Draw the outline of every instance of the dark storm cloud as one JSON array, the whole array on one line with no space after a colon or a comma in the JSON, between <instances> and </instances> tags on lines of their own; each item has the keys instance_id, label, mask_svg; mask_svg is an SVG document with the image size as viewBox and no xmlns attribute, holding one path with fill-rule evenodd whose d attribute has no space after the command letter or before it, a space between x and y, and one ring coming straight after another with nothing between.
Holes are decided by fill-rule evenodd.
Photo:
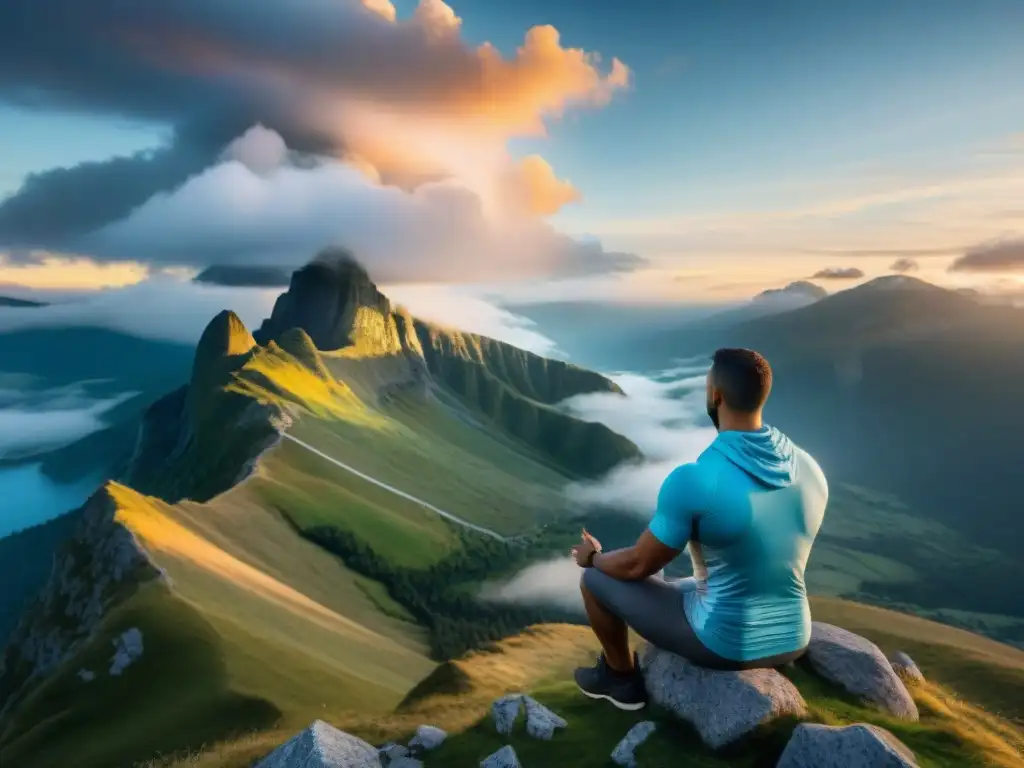
<instances>
[{"instance_id":1,"label":"dark storm cloud","mask_svg":"<svg viewBox=\"0 0 1024 768\"><path fill-rule=\"evenodd\" d=\"M982 244L971 249L954 261L948 269L952 272L1011 272L1024 271L1024 238L1013 238Z\"/></svg>"},{"instance_id":2,"label":"dark storm cloud","mask_svg":"<svg viewBox=\"0 0 1024 768\"><path fill-rule=\"evenodd\" d=\"M848 280L864 278L865 274L860 268L850 267L852 268L826 268L819 271L812 275L812 279L839 280Z\"/></svg>"}]
</instances>

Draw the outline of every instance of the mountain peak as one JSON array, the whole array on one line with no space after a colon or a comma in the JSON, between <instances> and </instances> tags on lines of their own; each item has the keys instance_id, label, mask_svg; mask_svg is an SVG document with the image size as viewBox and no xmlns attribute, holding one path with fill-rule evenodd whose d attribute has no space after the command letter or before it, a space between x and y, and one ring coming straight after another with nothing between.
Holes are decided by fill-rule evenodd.
<instances>
[{"instance_id":1,"label":"mountain peak","mask_svg":"<svg viewBox=\"0 0 1024 768\"><path fill-rule=\"evenodd\" d=\"M237 314L230 310L222 310L209 323L203 333L197 346L197 357L201 354L206 358L234 357L248 353L256 344L255 340Z\"/></svg>"},{"instance_id":2,"label":"mountain peak","mask_svg":"<svg viewBox=\"0 0 1024 768\"><path fill-rule=\"evenodd\" d=\"M848 291L864 293L875 291L919 291L948 292L945 288L915 277L899 274L901 275L887 275L875 278L851 289Z\"/></svg>"},{"instance_id":3,"label":"mountain peak","mask_svg":"<svg viewBox=\"0 0 1024 768\"><path fill-rule=\"evenodd\" d=\"M360 310L368 310L379 315L391 315L391 304L370 278L365 268L345 249L335 247L323 250L308 264L292 274L288 290L279 297L275 304L271 317L265 320L255 335L257 341L264 345L292 328L300 328L306 332L318 350L334 350L352 345Z\"/></svg>"}]
</instances>

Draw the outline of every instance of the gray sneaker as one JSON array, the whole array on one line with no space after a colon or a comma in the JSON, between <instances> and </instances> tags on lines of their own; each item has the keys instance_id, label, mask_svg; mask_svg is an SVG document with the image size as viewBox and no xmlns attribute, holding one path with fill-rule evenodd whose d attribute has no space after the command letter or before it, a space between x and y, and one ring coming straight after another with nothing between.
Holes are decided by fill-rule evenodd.
<instances>
[{"instance_id":1,"label":"gray sneaker","mask_svg":"<svg viewBox=\"0 0 1024 768\"><path fill-rule=\"evenodd\" d=\"M634 672L628 676L621 675L608 666L603 654L599 655L596 667L584 667L576 669L574 677L581 692L586 696L593 699L605 699L621 710L634 711L642 709L646 705L647 695L643 678L641 674L637 655L634 652Z\"/></svg>"}]
</instances>

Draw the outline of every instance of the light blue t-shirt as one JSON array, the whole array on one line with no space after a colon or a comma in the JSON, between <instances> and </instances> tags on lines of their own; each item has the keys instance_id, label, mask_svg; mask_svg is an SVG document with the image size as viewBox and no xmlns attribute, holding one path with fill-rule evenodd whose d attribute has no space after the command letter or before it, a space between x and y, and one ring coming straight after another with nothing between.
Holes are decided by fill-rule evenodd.
<instances>
[{"instance_id":1,"label":"light blue t-shirt","mask_svg":"<svg viewBox=\"0 0 1024 768\"><path fill-rule=\"evenodd\" d=\"M659 494L656 511L648 529L663 544L681 550L688 542L698 588L683 595L685 613L698 638L705 646L727 660L748 661L799 650L810 641L811 621L804 574L812 544L822 522L829 493L825 477L816 462L778 430L767 426L756 432L723 431L695 462L678 467L665 479Z\"/></svg>"}]
</instances>

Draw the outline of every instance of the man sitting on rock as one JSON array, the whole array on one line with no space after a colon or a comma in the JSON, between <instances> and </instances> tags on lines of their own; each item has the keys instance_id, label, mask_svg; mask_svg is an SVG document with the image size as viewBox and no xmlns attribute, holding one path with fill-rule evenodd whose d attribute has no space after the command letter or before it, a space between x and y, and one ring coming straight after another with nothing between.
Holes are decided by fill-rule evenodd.
<instances>
[{"instance_id":1,"label":"man sitting on rock","mask_svg":"<svg viewBox=\"0 0 1024 768\"><path fill-rule=\"evenodd\" d=\"M583 693L592 698L607 699L620 709L635 710L645 706L646 694L637 656L629 652L628 627L655 646L679 655L700 666L720 671L777 667L801 657L810 639L811 620L804 579L805 566L824 515L828 493L825 477L816 462L778 430L762 423L762 411L771 389L772 375L768 362L758 353L747 349L719 349L707 377L707 413L720 434L695 462L678 466L662 484L652 521L633 546L605 553L595 538L584 530L581 543L572 549L575 560L584 570L581 586L587 617L604 650L596 667L577 669L575 679ZM695 577L669 582L657 575L688 546Z\"/></svg>"}]
</instances>

